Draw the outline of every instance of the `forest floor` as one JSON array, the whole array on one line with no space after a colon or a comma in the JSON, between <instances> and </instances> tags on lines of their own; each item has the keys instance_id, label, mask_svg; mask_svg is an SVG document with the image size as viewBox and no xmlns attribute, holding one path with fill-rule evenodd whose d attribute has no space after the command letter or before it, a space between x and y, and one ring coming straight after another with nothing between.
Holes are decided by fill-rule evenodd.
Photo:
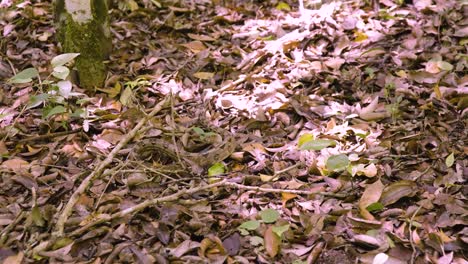
<instances>
[{"instance_id":1,"label":"forest floor","mask_svg":"<svg viewBox=\"0 0 468 264\"><path fill-rule=\"evenodd\" d=\"M1 1L0 8L0 213L0 262L7 263L334 263L468 263L467 117L468 93L467 61L468 9L457 0L380 1L380 6L372 6L366 1L343 1L300 5L298 1L238 1L116 0L110 11L113 51L108 62L109 73L105 86L90 92L61 79L69 64L54 71L60 51L55 38L51 1Z\"/></svg>"}]
</instances>

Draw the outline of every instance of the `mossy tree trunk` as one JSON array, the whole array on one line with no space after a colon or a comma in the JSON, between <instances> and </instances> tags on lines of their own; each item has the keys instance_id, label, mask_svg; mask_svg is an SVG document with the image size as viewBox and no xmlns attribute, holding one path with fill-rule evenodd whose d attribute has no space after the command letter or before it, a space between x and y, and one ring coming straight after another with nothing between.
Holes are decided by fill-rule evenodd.
<instances>
[{"instance_id":1,"label":"mossy tree trunk","mask_svg":"<svg viewBox=\"0 0 468 264\"><path fill-rule=\"evenodd\" d=\"M61 44L63 53L80 53L76 60L76 67L78 71L79 85L85 88L90 89L103 86L107 72L104 62L109 56L111 49L111 43L107 2L106 0L55 0L55 14L57 26L58 39Z\"/></svg>"}]
</instances>

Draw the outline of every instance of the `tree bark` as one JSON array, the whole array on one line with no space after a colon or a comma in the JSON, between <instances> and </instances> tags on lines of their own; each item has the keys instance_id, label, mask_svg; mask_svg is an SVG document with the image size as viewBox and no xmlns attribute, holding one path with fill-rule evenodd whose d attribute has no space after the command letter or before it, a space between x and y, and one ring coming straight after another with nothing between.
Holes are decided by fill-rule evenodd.
<instances>
[{"instance_id":1,"label":"tree bark","mask_svg":"<svg viewBox=\"0 0 468 264\"><path fill-rule=\"evenodd\" d=\"M57 26L57 31L58 39L61 44L63 53L80 53L76 60L76 67L78 72L79 82L80 86L89 89L96 87L102 87L106 78L107 72L104 62L108 57L111 51L112 46L109 25L108 9L106 0L55 0L55 15Z\"/></svg>"}]
</instances>

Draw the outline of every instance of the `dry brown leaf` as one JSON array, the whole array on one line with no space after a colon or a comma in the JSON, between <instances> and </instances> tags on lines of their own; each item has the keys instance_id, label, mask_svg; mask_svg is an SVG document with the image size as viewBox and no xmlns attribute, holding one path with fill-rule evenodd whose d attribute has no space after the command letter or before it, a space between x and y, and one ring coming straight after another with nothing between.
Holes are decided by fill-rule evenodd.
<instances>
[{"instance_id":1,"label":"dry brown leaf","mask_svg":"<svg viewBox=\"0 0 468 264\"><path fill-rule=\"evenodd\" d=\"M191 42L184 44L181 45L187 48L194 53L198 53L205 50L206 48L206 46L200 41L191 41Z\"/></svg>"},{"instance_id":2,"label":"dry brown leaf","mask_svg":"<svg viewBox=\"0 0 468 264\"><path fill-rule=\"evenodd\" d=\"M28 162L22 159L18 158L12 158L14 159L7 160L2 163L1 163L0 167L13 171L17 171L27 169L29 165L29 163Z\"/></svg>"},{"instance_id":3,"label":"dry brown leaf","mask_svg":"<svg viewBox=\"0 0 468 264\"><path fill-rule=\"evenodd\" d=\"M372 204L378 202L380 198L384 188L384 186L380 180L380 179L375 182L367 186L358 204L360 212L363 217L368 220L375 220L374 216L367 211L367 207Z\"/></svg>"},{"instance_id":4,"label":"dry brown leaf","mask_svg":"<svg viewBox=\"0 0 468 264\"><path fill-rule=\"evenodd\" d=\"M264 240L265 248L267 252L272 258L276 256L279 252L281 242L281 238L274 232L273 231L273 226L269 226L267 230L265 231L264 236Z\"/></svg>"}]
</instances>

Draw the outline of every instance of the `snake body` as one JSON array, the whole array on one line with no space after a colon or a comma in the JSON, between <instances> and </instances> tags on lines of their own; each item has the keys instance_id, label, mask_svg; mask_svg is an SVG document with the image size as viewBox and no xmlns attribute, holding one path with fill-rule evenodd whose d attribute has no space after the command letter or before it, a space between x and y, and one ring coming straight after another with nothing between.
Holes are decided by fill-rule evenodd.
<instances>
[{"instance_id":1,"label":"snake body","mask_svg":"<svg viewBox=\"0 0 468 264\"><path fill-rule=\"evenodd\" d=\"M230 156L235 150L237 143L235 137L228 131L222 128L209 126L207 129L211 132L218 134L222 139L221 141L210 145L206 148L198 152L190 152L186 150L178 142L175 146L171 139L167 140L163 138L148 138L141 141L138 144L136 152L139 156L145 159L149 157L158 158L166 160L171 160L174 162L178 161L179 159L195 171L199 172L205 168L223 160Z\"/></svg>"}]
</instances>

